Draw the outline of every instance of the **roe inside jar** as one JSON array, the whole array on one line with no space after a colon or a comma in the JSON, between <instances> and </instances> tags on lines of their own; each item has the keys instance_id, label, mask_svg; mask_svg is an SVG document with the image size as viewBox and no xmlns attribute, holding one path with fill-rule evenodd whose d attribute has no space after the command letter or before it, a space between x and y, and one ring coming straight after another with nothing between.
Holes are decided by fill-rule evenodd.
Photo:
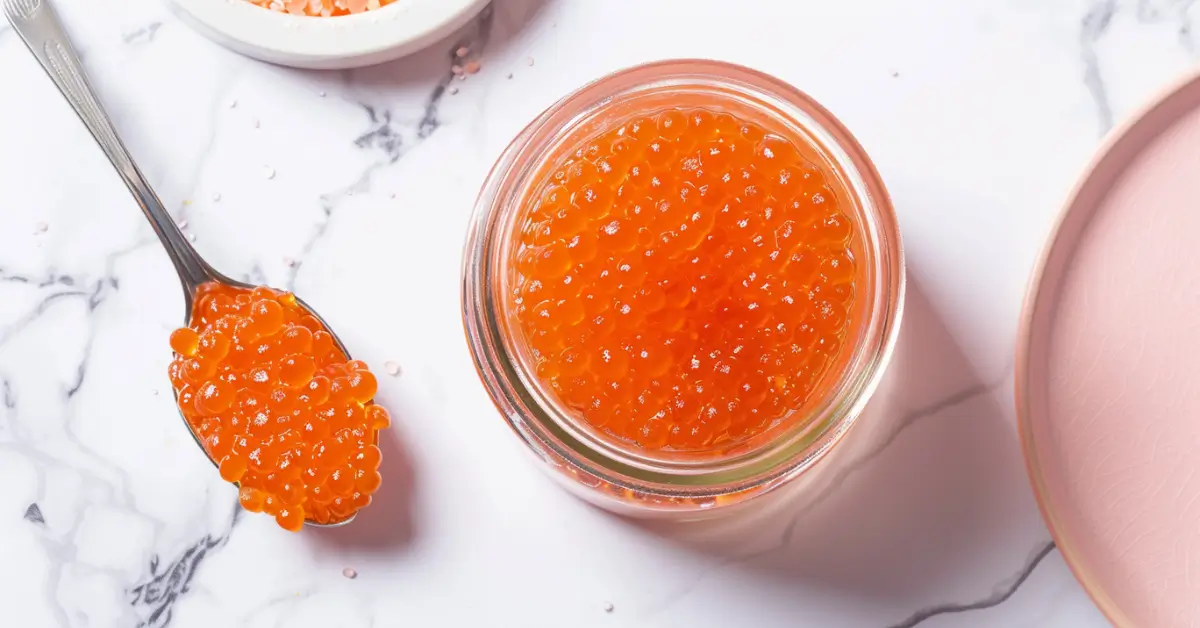
<instances>
[{"instance_id":1,"label":"roe inside jar","mask_svg":"<svg viewBox=\"0 0 1200 628\"><path fill-rule=\"evenodd\" d=\"M848 361L857 321L856 296L864 273L855 259L862 237L846 204L854 197L808 136L714 94L669 102L630 103L576 132L543 162L521 202L509 249L505 309L527 365L541 388L581 424L624 445L651 452L718 452L742 445L778 427L799 419L832 388Z\"/></svg>"}]
</instances>

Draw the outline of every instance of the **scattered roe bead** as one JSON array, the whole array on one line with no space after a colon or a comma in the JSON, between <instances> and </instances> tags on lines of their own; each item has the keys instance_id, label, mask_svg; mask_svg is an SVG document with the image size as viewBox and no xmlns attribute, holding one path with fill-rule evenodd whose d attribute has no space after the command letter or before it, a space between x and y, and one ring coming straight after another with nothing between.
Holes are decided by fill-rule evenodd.
<instances>
[{"instance_id":1,"label":"scattered roe bead","mask_svg":"<svg viewBox=\"0 0 1200 628\"><path fill-rule=\"evenodd\" d=\"M802 137L791 138L727 111L696 107L617 116L563 153L551 156L522 205L515 227L507 310L512 312L539 380L564 406L594 428L646 450L701 452L737 445L767 431L823 393L822 382L839 359L851 322L858 272L854 253L855 225L840 205L851 197L838 176L804 155L817 155Z\"/></svg>"},{"instance_id":2,"label":"scattered roe bead","mask_svg":"<svg viewBox=\"0 0 1200 628\"><path fill-rule=\"evenodd\" d=\"M376 444L378 431L391 424L387 410L373 402L377 382L363 361L350 361L319 322L298 305L292 295L261 287L250 290L214 284L203 285L197 293L191 326L173 331L169 342L176 355L168 370L180 410L226 481L240 484L239 501L245 510L270 514L282 528L297 532L306 520L324 524L342 521L369 504L381 481L377 471L382 457ZM339 395L333 396L331 381L338 384Z\"/></svg>"},{"instance_id":3,"label":"scattered roe bead","mask_svg":"<svg viewBox=\"0 0 1200 628\"><path fill-rule=\"evenodd\" d=\"M172 350L184 357L190 357L194 355L199 347L199 336L194 329L187 328L176 329L170 336L169 341Z\"/></svg>"}]
</instances>

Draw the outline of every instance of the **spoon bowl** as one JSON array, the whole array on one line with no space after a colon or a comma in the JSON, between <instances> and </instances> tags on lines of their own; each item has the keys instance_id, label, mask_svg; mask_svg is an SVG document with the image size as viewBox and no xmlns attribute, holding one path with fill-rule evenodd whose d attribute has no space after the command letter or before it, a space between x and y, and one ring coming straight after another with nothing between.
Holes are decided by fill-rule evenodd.
<instances>
[{"instance_id":1,"label":"spoon bowl","mask_svg":"<svg viewBox=\"0 0 1200 628\"><path fill-rule=\"evenodd\" d=\"M192 285L181 275L184 285L186 308L184 326L191 326L194 309L194 299L202 285L215 283L239 289L252 290L258 286L229 278L208 266L202 259L198 258L203 265L208 279L198 284ZM342 341L323 318L307 303L297 296L293 295L296 303L305 313L315 318L328 333L337 349L348 358L352 358ZM204 447L203 443L191 426L183 412L178 413L193 440L213 465L219 469L219 462L212 457ZM357 511L344 519L335 522L323 523L306 520L304 525L320 528L334 528L346 525L357 517ZM378 446L378 432L374 430L372 444ZM178 390L174 396L178 401ZM235 486L241 486L236 481Z\"/></svg>"},{"instance_id":2,"label":"spoon bowl","mask_svg":"<svg viewBox=\"0 0 1200 628\"><path fill-rule=\"evenodd\" d=\"M185 325L190 325L196 293L202 285L214 282L236 288L251 290L257 286L234 280L214 270L196 251L184 236L129 154L90 85L81 63L49 0L0 0L5 14L16 32L32 53L90 132L131 192L168 254L181 280L186 308ZM341 340L320 315L297 296L296 302L304 310L319 321L322 327L329 332L335 345L347 358L351 357ZM316 527L337 527L347 524L356 517L357 511L344 519L330 523L319 523L306 519L305 525ZM192 437L215 467L219 462L212 459L181 411L180 416ZM373 431L373 444L378 446L378 431Z\"/></svg>"}]
</instances>

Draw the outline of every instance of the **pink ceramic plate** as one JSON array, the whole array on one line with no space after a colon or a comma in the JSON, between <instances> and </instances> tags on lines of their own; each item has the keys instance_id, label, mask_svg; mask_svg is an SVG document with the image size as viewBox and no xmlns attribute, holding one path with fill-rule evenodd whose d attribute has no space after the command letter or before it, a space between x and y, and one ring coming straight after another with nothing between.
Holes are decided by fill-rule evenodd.
<instances>
[{"instance_id":1,"label":"pink ceramic plate","mask_svg":"<svg viewBox=\"0 0 1200 628\"><path fill-rule=\"evenodd\" d=\"M1042 512L1068 564L1111 621L1122 628L1178 628L1200 626L1200 75L1177 86L1112 135L1071 196L1036 271L1028 293L1018 347L1016 399L1027 464Z\"/></svg>"}]
</instances>

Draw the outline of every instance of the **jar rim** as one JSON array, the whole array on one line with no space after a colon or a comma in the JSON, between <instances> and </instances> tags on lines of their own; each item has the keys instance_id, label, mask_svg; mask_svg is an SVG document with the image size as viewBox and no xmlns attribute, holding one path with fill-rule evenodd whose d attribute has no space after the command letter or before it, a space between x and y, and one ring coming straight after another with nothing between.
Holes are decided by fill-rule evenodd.
<instances>
[{"instance_id":1,"label":"jar rim","mask_svg":"<svg viewBox=\"0 0 1200 628\"><path fill-rule=\"evenodd\" d=\"M552 455L611 484L643 492L673 497L718 496L778 483L805 470L822 457L850 429L878 382L893 349L902 313L905 281L902 244L890 198L875 168L853 136L831 113L803 92L773 77L742 66L717 61L682 59L643 64L612 73L586 85L553 104L530 123L503 152L482 186L473 214L464 253L462 305L467 338L480 377L501 414L535 452ZM736 457L675 460L656 458L614 446L588 433L547 398L523 367L506 334L502 296L493 288L505 269L500 251L507 219L517 212L532 173L539 168L553 143L567 137L616 100L651 90L684 89L690 86L719 89L788 123L815 143L815 147L843 179L856 211L855 222L865 228L872 275L870 301L861 334L826 399L815 407L809 420L799 421L763 445Z\"/></svg>"}]
</instances>

